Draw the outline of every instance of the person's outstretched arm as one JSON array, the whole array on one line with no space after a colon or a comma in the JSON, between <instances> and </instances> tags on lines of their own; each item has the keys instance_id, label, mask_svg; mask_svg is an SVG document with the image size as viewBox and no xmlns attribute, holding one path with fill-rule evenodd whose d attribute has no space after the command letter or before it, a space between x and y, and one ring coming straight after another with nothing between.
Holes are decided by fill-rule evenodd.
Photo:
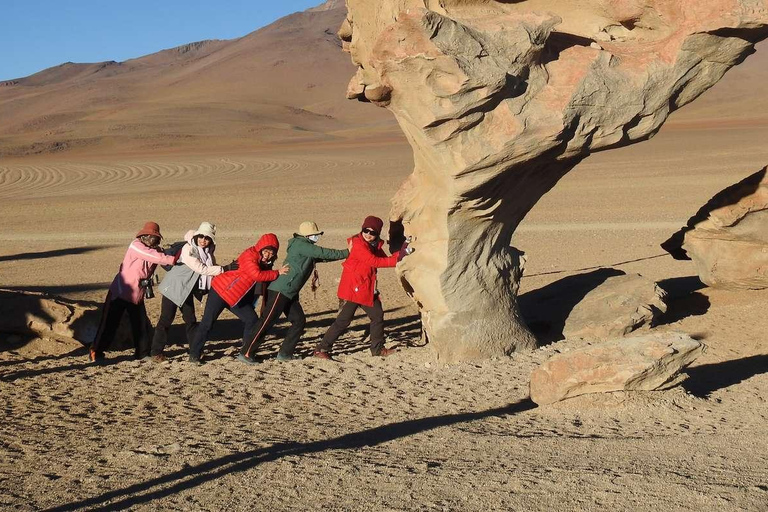
<instances>
[{"instance_id":1,"label":"person's outstretched arm","mask_svg":"<svg viewBox=\"0 0 768 512\"><path fill-rule=\"evenodd\" d=\"M316 260L328 262L346 259L349 255L349 250L339 250L321 247L313 244L303 244L307 247L302 247L303 254Z\"/></svg>"},{"instance_id":2,"label":"person's outstretched arm","mask_svg":"<svg viewBox=\"0 0 768 512\"><path fill-rule=\"evenodd\" d=\"M357 239L353 239L353 258L367 265L377 268L386 268L395 267L398 261L399 252L397 252L390 256L381 257L374 254L372 252L361 246L364 242Z\"/></svg>"},{"instance_id":3,"label":"person's outstretched arm","mask_svg":"<svg viewBox=\"0 0 768 512\"><path fill-rule=\"evenodd\" d=\"M206 276L215 276L220 274L224 271L222 267L217 265L208 266L206 265L192 254L192 247L190 244L186 244L181 251L180 261L198 274Z\"/></svg>"},{"instance_id":4,"label":"person's outstretched arm","mask_svg":"<svg viewBox=\"0 0 768 512\"><path fill-rule=\"evenodd\" d=\"M129 249L137 258L155 264L170 265L174 265L178 259L178 255L167 255L158 249L148 247L137 239L129 245Z\"/></svg>"}]
</instances>

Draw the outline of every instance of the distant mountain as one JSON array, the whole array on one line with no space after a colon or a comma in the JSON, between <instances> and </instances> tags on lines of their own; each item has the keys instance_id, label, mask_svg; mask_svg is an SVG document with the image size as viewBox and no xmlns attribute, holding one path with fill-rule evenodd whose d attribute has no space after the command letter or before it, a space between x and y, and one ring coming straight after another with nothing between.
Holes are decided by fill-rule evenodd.
<instances>
[{"instance_id":1,"label":"distant mountain","mask_svg":"<svg viewBox=\"0 0 768 512\"><path fill-rule=\"evenodd\" d=\"M83 148L92 151L138 151L185 148L202 151L219 148L249 148L265 143L332 140L364 135L366 130L400 136L393 117L384 110L345 99L346 85L355 71L348 55L342 52L335 33L347 12L332 0L314 10L294 14L236 40L196 42L127 61L84 64L66 63L20 79L0 83L0 156L17 156Z\"/></svg>"},{"instance_id":2,"label":"distant mountain","mask_svg":"<svg viewBox=\"0 0 768 512\"><path fill-rule=\"evenodd\" d=\"M385 110L345 99L346 86L355 71L348 55L342 52L335 34L346 13L343 0L330 0L319 6L284 18L239 39L200 41L123 62L114 61L86 64L66 63L20 79L0 82L0 157L33 155L61 151L113 152L245 150L265 144L402 137L392 115ZM697 125L715 119L734 123L757 119L768 120L768 43L763 43L758 53L728 73L716 87L672 117L670 123Z\"/></svg>"}]
</instances>

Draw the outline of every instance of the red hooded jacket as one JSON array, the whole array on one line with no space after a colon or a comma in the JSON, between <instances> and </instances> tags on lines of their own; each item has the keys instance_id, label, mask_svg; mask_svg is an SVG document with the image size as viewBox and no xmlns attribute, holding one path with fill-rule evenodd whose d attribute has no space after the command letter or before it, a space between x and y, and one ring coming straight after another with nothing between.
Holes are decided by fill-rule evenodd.
<instances>
[{"instance_id":1,"label":"red hooded jacket","mask_svg":"<svg viewBox=\"0 0 768 512\"><path fill-rule=\"evenodd\" d=\"M375 249L362 238L362 233L347 239L352 242L352 249L349 256L344 262L338 293L340 299L367 306L373 306L376 283L377 268L395 267L397 263L398 253L388 256L382 249L384 241L378 240Z\"/></svg>"},{"instance_id":2,"label":"red hooded jacket","mask_svg":"<svg viewBox=\"0 0 768 512\"><path fill-rule=\"evenodd\" d=\"M279 242L275 234L269 233L262 236L255 245L245 250L237 259L239 266L238 270L225 272L213 278L212 287L227 304L231 307L238 303L257 282L270 282L276 280L279 274L276 270L271 270L272 263L266 263L261 261L261 250L267 247L273 247L276 252L279 248Z\"/></svg>"}]
</instances>

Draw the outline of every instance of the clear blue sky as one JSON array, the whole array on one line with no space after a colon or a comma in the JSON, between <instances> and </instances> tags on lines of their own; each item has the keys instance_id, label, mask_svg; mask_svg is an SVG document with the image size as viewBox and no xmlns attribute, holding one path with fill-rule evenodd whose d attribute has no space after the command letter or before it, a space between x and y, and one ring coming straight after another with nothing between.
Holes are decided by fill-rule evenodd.
<instances>
[{"instance_id":1,"label":"clear blue sky","mask_svg":"<svg viewBox=\"0 0 768 512\"><path fill-rule=\"evenodd\" d=\"M0 0L0 80L24 77L46 68L69 61L78 62L122 61L191 42L207 39L231 39L245 35L285 15L321 4L324 0L223 0L217 1L179 0Z\"/></svg>"}]
</instances>

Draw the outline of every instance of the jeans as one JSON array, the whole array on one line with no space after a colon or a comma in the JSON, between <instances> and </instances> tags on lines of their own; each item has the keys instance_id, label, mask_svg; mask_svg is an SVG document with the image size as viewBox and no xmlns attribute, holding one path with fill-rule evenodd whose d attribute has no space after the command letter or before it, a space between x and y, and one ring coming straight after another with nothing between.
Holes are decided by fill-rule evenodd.
<instances>
[{"instance_id":1,"label":"jeans","mask_svg":"<svg viewBox=\"0 0 768 512\"><path fill-rule=\"evenodd\" d=\"M242 344L249 340L259 319L252 307L253 300L253 296L252 292L247 293L238 303L231 307L221 298L215 290L210 290L207 300L202 320L197 328L190 347L190 358L195 359L200 359L204 346L208 338L209 333L217 319L224 309L228 309L240 319L244 323L243 338Z\"/></svg>"}]
</instances>

